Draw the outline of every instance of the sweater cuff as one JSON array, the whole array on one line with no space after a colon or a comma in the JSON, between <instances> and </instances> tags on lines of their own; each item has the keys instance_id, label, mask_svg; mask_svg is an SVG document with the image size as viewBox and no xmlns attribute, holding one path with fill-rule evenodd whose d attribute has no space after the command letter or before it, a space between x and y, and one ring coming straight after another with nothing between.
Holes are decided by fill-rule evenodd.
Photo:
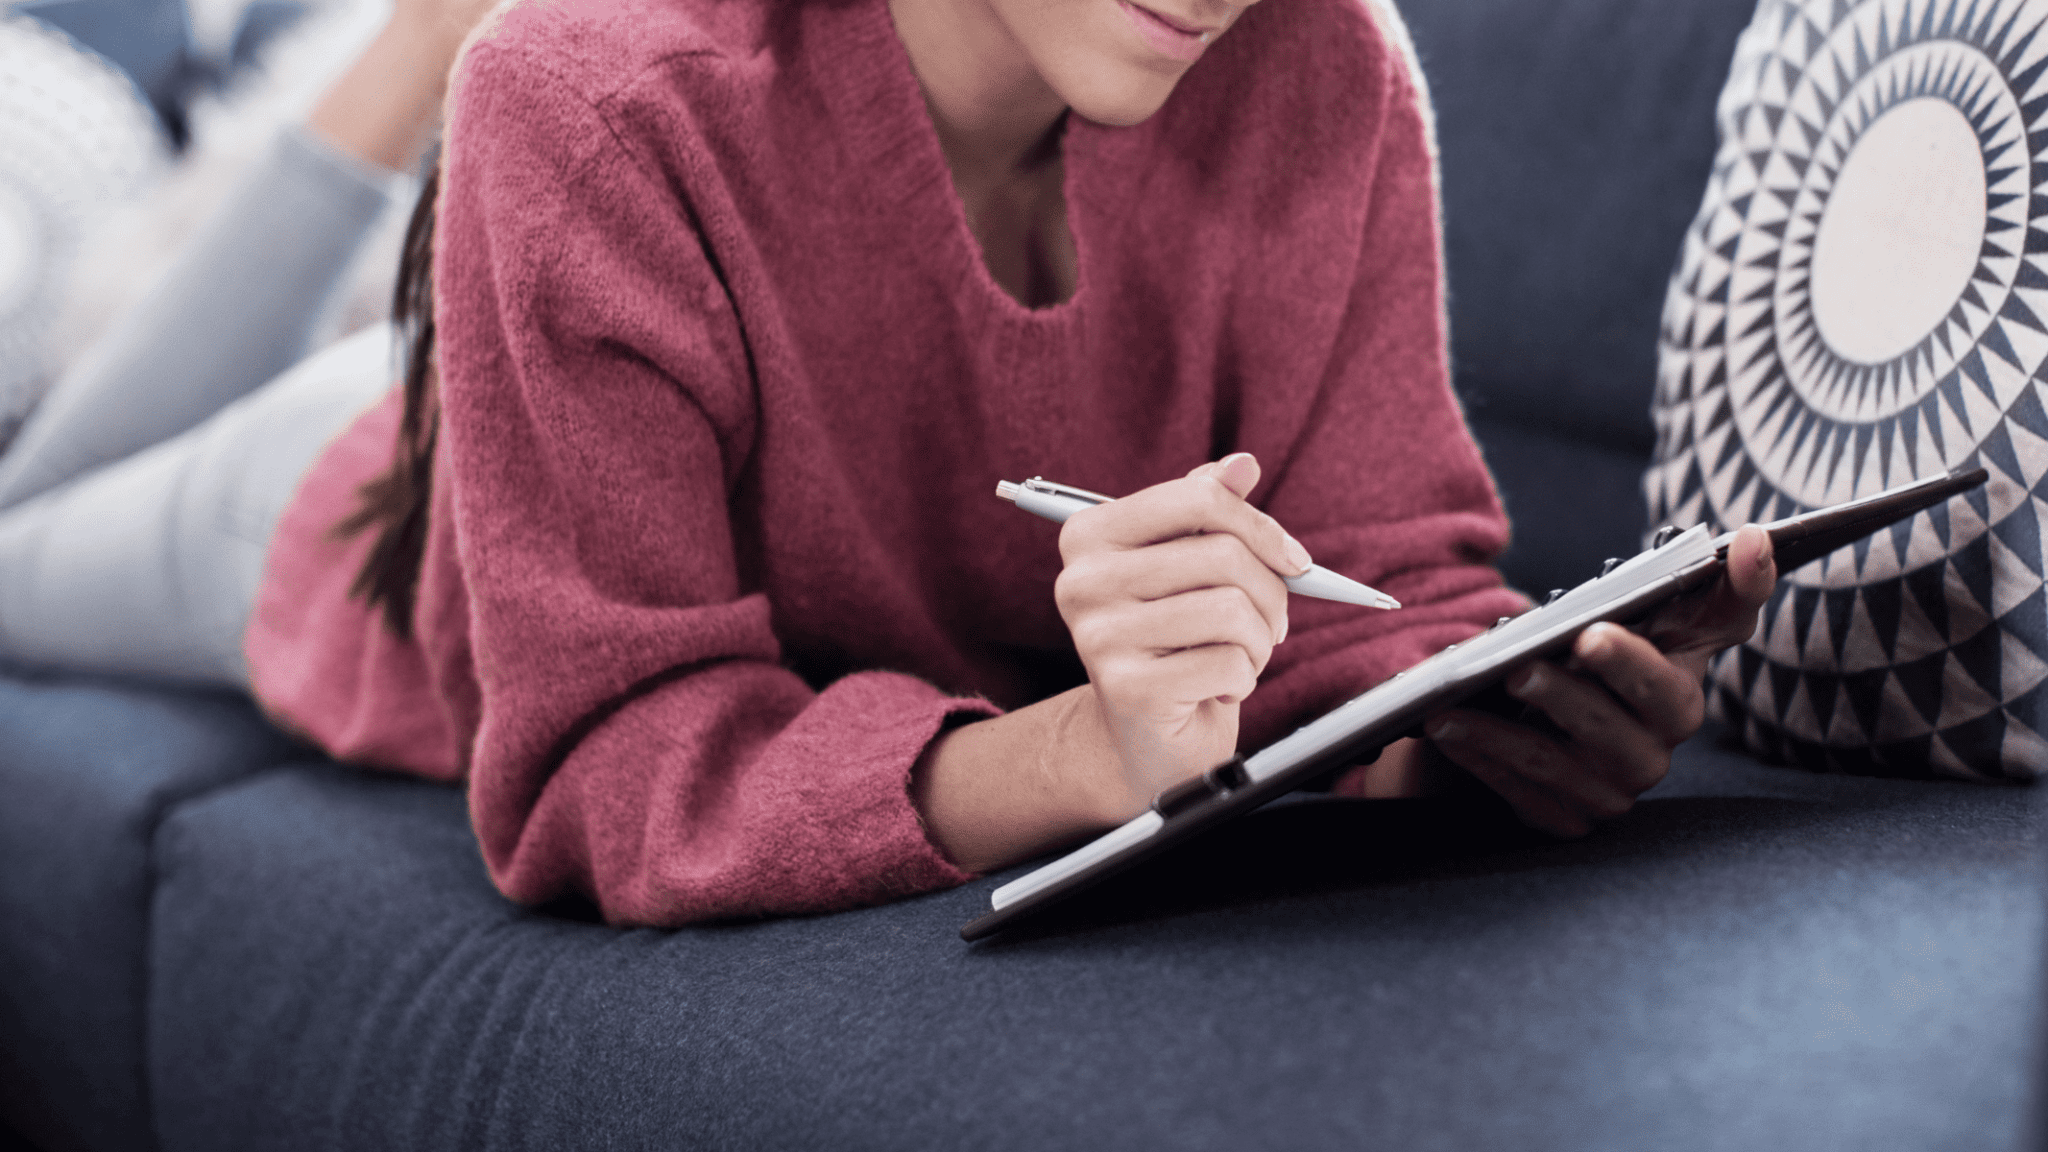
<instances>
[{"instance_id":1,"label":"sweater cuff","mask_svg":"<svg viewBox=\"0 0 2048 1152\"><path fill-rule=\"evenodd\" d=\"M842 830L832 840L856 847L859 859L848 861L850 874L870 877L875 890L861 894L864 901L886 901L965 883L975 876L959 868L932 842L911 797L912 773L931 742L953 727L1000 715L1002 710L986 700L944 696L938 689L919 684L920 691L904 693L904 676L873 671L846 677L826 690L837 714L860 718L854 723L867 731L842 733L842 749L861 748L861 770L847 774L845 804L815 810L825 812L837 807L839 816L860 826L858 832L836 819Z\"/></svg>"}]
</instances>

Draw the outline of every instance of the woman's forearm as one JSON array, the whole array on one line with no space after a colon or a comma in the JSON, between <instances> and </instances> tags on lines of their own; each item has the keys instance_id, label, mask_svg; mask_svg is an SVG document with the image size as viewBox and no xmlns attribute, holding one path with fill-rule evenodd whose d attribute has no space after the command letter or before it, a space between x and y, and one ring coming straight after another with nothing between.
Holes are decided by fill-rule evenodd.
<instances>
[{"instance_id":1,"label":"woman's forearm","mask_svg":"<svg viewBox=\"0 0 2048 1152\"><path fill-rule=\"evenodd\" d=\"M963 870L986 873L1103 830L1131 814L1116 785L1124 778L1089 684L1007 714L952 729L933 742L915 767L912 784L913 800L934 845Z\"/></svg>"}]
</instances>

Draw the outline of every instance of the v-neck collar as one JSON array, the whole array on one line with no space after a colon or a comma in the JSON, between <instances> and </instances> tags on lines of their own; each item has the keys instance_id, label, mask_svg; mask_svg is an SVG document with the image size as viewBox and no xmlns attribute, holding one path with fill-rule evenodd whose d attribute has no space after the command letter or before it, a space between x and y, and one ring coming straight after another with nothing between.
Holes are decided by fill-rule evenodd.
<instances>
[{"instance_id":1,"label":"v-neck collar","mask_svg":"<svg viewBox=\"0 0 2048 1152\"><path fill-rule=\"evenodd\" d=\"M985 261L952 178L936 128L886 0L851 0L831 13L841 47L829 54L847 66L833 69L849 84L850 143L896 172L906 192L896 205L905 210L905 226L927 230L906 247L937 265L933 270L967 297L959 302L997 323L1050 335L1069 328L1087 307L1091 289L1090 233L1096 218L1089 196L1101 127L1069 113L1061 130L1067 224L1076 248L1076 290L1063 301L1037 308L1026 306L995 281Z\"/></svg>"}]
</instances>

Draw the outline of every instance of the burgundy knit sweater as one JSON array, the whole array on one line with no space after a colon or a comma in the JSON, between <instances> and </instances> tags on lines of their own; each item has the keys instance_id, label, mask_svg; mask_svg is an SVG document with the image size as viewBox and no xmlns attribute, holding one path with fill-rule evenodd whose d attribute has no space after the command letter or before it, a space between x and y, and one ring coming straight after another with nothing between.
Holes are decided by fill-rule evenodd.
<instances>
[{"instance_id":1,"label":"burgundy knit sweater","mask_svg":"<svg viewBox=\"0 0 2048 1152\"><path fill-rule=\"evenodd\" d=\"M987 275L884 0L563 0L517 8L467 55L454 95L436 265L444 430L413 642L398 641L346 590L367 543L328 540L360 482L390 460L396 400L368 413L315 465L281 527L247 644L264 706L340 758L469 783L473 819L492 876L514 900L588 894L616 922L671 924L709 917L830 909L889 899L965 879L927 841L905 790L912 764L941 729L1078 684L1082 675L1053 601L1057 529L994 499L995 481L1041 475L1118 495L1242 448L1257 453L1267 477L1253 497L1329 567L1383 588L1409 606L1393 614L1294 598L1290 632L1241 715L1250 748L1522 605L1486 563L1504 545L1505 520L1447 385L1435 200L1420 95L1357 0L1269 0L1249 10L1146 124L1113 130L1071 118L1064 133L1068 212L1080 259L1077 295L1056 307L1026 310Z\"/></svg>"}]
</instances>

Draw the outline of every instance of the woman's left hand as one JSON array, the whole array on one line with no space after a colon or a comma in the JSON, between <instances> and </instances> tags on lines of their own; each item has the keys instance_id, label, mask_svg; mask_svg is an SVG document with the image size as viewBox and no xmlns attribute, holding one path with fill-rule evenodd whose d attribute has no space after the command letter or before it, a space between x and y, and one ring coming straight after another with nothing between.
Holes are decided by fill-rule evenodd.
<instances>
[{"instance_id":1,"label":"woman's left hand","mask_svg":"<svg viewBox=\"0 0 2048 1152\"><path fill-rule=\"evenodd\" d=\"M1658 611L1640 635L1613 624L1594 625L1579 636L1566 662L1538 661L1514 671L1504 681L1509 694L1546 714L1556 730L1550 733L1489 713L1455 709L1430 720L1424 730L1439 752L1506 799L1525 824L1562 836L1578 836L1630 809L1638 796L1665 778L1672 750L1695 732L1704 718L1703 679L1710 656L1751 636L1777 577L1770 542L1762 528L1742 528L1731 544L1723 577L1705 596L1685 598Z\"/></svg>"}]
</instances>

